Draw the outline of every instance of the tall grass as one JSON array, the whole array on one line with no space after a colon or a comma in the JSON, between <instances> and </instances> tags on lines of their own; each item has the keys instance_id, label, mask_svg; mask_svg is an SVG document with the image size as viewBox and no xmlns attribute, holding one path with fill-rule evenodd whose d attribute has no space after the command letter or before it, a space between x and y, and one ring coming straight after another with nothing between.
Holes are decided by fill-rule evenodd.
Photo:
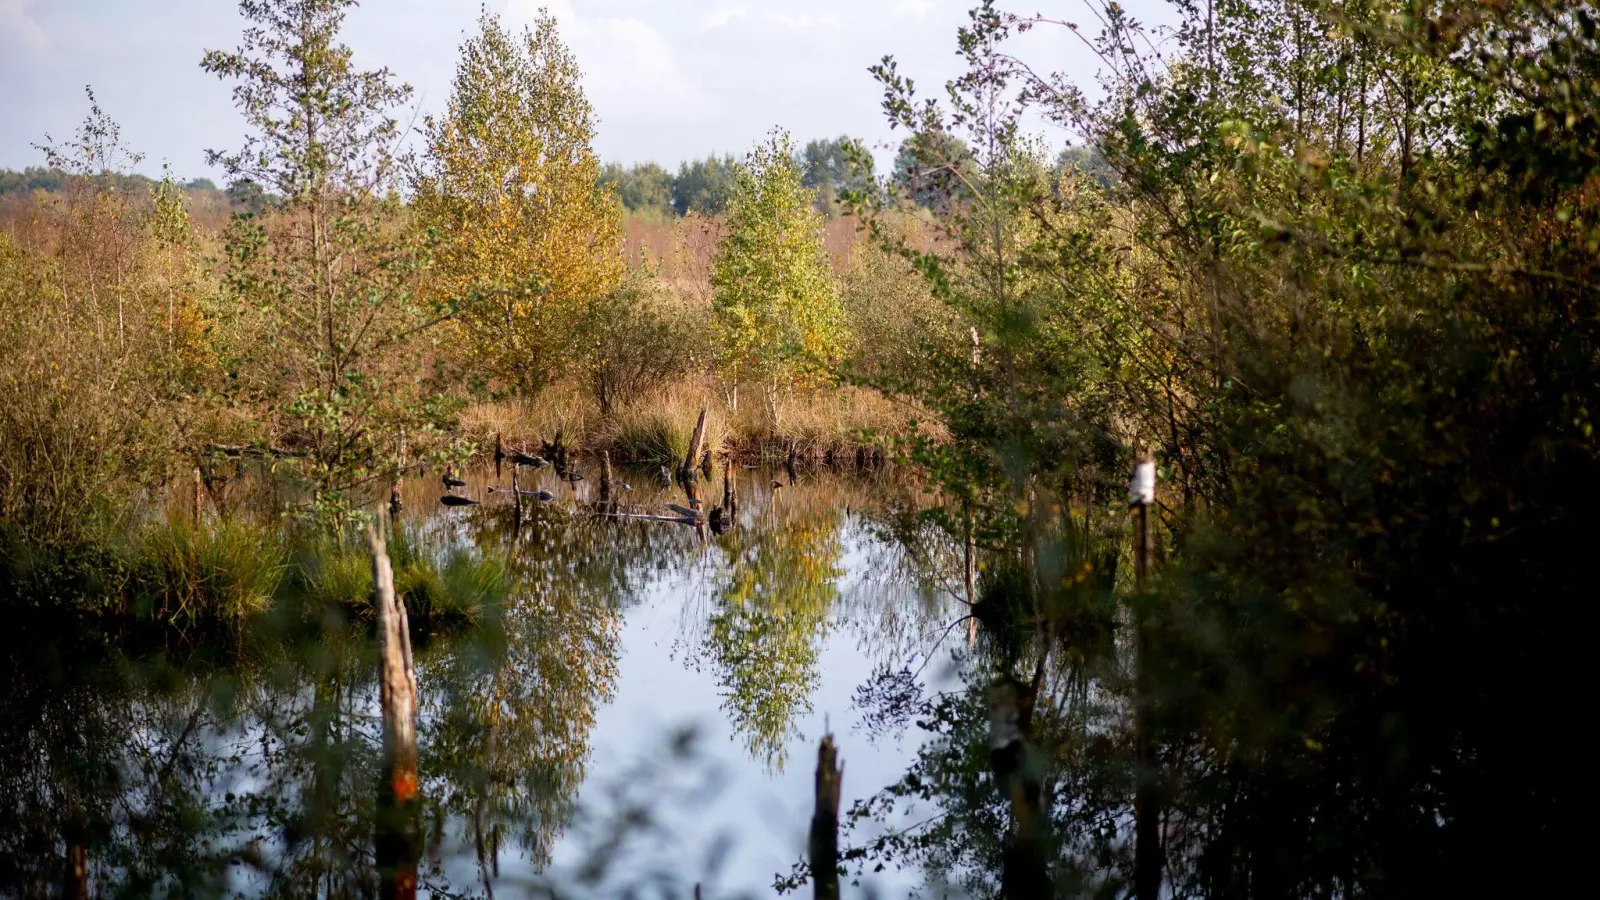
<instances>
[{"instance_id":1,"label":"tall grass","mask_svg":"<svg viewBox=\"0 0 1600 900\"><path fill-rule=\"evenodd\" d=\"M708 410L706 447L716 453L728 452L744 459L786 454L792 445L800 457L820 459L833 455L843 461L865 446L879 447L908 429L913 411L871 391L851 387L787 394L778 401L776 422L760 399L748 398L735 411L718 382L706 376L688 376L617 407L610 416L600 416L584 387L567 384L552 386L528 403L493 401L468 406L461 418L463 432L485 453L498 433L507 448L538 447L540 439L551 440L559 429L568 448L593 453L608 451L614 460L655 464L680 462L685 457L700 408Z\"/></svg>"},{"instance_id":2,"label":"tall grass","mask_svg":"<svg viewBox=\"0 0 1600 900\"><path fill-rule=\"evenodd\" d=\"M416 531L402 530L389 537L388 548L394 570L396 590L406 604L412 626L423 631L479 625L501 608L515 585L510 563L500 552L458 547L430 548ZM280 599L314 616L333 608L359 621L371 621L376 615L372 602L371 564L365 543L320 532L305 534L295 547L294 561Z\"/></svg>"},{"instance_id":3,"label":"tall grass","mask_svg":"<svg viewBox=\"0 0 1600 900\"><path fill-rule=\"evenodd\" d=\"M130 579L125 593L135 618L166 623L182 630L204 625L236 626L270 609L285 571L286 555L275 529L244 521L223 521L202 527L180 521L150 528L128 547Z\"/></svg>"},{"instance_id":4,"label":"tall grass","mask_svg":"<svg viewBox=\"0 0 1600 900\"><path fill-rule=\"evenodd\" d=\"M592 442L605 448L618 458L641 462L669 464L682 461L687 454L702 403L707 410L706 447L714 451L725 446L728 434L725 411L701 390L672 388L660 390L620 409L591 436Z\"/></svg>"},{"instance_id":5,"label":"tall grass","mask_svg":"<svg viewBox=\"0 0 1600 900\"><path fill-rule=\"evenodd\" d=\"M110 517L81 528L72 543L39 544L17 528L0 526L0 603L16 610L72 614L91 620L164 630L198 642L214 637L233 644L252 623L269 614L287 614L290 620L317 619L333 608L345 618L365 622L373 618L371 564L365 542L336 536L325 529L245 518L200 524L176 517L121 528ZM414 531L403 531L389 539L397 590L406 602L413 626L422 632L477 626L498 612L516 582L503 553L451 546L432 548Z\"/></svg>"}]
</instances>

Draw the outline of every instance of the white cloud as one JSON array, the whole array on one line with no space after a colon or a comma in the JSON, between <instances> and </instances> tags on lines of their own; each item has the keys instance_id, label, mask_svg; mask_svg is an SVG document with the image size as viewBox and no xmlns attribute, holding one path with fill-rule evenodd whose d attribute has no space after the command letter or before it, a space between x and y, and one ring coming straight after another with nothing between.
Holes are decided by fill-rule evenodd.
<instances>
[{"instance_id":1,"label":"white cloud","mask_svg":"<svg viewBox=\"0 0 1600 900\"><path fill-rule=\"evenodd\" d=\"M774 14L771 18L786 29L796 32L803 32L817 30L834 30L842 28L842 23L839 17L831 15L815 17L809 15L791 16L780 14Z\"/></svg>"},{"instance_id":2,"label":"white cloud","mask_svg":"<svg viewBox=\"0 0 1600 900\"><path fill-rule=\"evenodd\" d=\"M719 7L703 17L701 22L702 30L709 31L724 27L734 20L747 16L747 11L742 8Z\"/></svg>"},{"instance_id":3,"label":"white cloud","mask_svg":"<svg viewBox=\"0 0 1600 900\"><path fill-rule=\"evenodd\" d=\"M568 0L507 0L504 14L509 25L518 26L532 22L541 7L546 7L559 23L561 37L574 49L584 74L584 88L602 120L618 118L641 120L680 118L702 113L709 104L709 97L685 75L672 45L656 28L636 17L586 18L579 15Z\"/></svg>"},{"instance_id":4,"label":"white cloud","mask_svg":"<svg viewBox=\"0 0 1600 900\"><path fill-rule=\"evenodd\" d=\"M908 16L914 18L923 18L935 10L937 6L936 0L898 0L893 11L896 16Z\"/></svg>"},{"instance_id":5,"label":"white cloud","mask_svg":"<svg viewBox=\"0 0 1600 900\"><path fill-rule=\"evenodd\" d=\"M37 20L29 13L28 8L33 5L33 0L0 0L0 38L10 36L25 49L34 50L43 50L48 44L47 36ZM0 46L10 41L0 40Z\"/></svg>"}]
</instances>

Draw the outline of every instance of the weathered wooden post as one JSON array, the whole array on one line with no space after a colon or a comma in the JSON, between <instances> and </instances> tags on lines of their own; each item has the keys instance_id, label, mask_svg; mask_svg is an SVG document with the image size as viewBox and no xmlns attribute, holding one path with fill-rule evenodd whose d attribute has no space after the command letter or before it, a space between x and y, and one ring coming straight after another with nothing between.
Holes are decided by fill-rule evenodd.
<instances>
[{"instance_id":1,"label":"weathered wooden post","mask_svg":"<svg viewBox=\"0 0 1600 900\"><path fill-rule=\"evenodd\" d=\"M1135 897L1139 900L1158 900L1163 866L1160 826L1159 775L1153 735L1150 624L1140 611L1135 626L1136 639L1135 760L1137 781L1135 799ZM1141 451L1136 458L1129 492L1134 524L1136 592L1142 596L1146 588L1151 544L1149 509L1155 498L1156 471L1153 456L1147 451Z\"/></svg>"},{"instance_id":2,"label":"weathered wooden post","mask_svg":"<svg viewBox=\"0 0 1600 900\"><path fill-rule=\"evenodd\" d=\"M501 431L495 432L494 451L494 457L496 477L497 484L501 476L502 468L502 463L505 458Z\"/></svg>"},{"instance_id":3,"label":"weathered wooden post","mask_svg":"<svg viewBox=\"0 0 1600 900\"><path fill-rule=\"evenodd\" d=\"M616 511L612 508L613 485L613 471L608 450L601 450L601 474L599 503L601 514L608 515Z\"/></svg>"},{"instance_id":4,"label":"weathered wooden post","mask_svg":"<svg viewBox=\"0 0 1600 900\"><path fill-rule=\"evenodd\" d=\"M814 788L815 809L809 836L809 864L814 887L814 897L818 900L838 900L840 893L838 869L838 823L842 778L842 766L838 763L837 750L832 737L830 733L822 738L819 746Z\"/></svg>"},{"instance_id":5,"label":"weathered wooden post","mask_svg":"<svg viewBox=\"0 0 1600 900\"><path fill-rule=\"evenodd\" d=\"M788 449L786 461L786 471L788 478L789 484L794 484L797 479L797 441L791 440L788 445Z\"/></svg>"},{"instance_id":6,"label":"weathered wooden post","mask_svg":"<svg viewBox=\"0 0 1600 900\"><path fill-rule=\"evenodd\" d=\"M707 408L702 404L691 438L689 446L681 467L681 477L686 480L691 478L694 469L701 459L704 449L705 434L707 414Z\"/></svg>"},{"instance_id":7,"label":"weathered wooden post","mask_svg":"<svg viewBox=\"0 0 1600 900\"><path fill-rule=\"evenodd\" d=\"M514 503L515 526L519 528L522 518L522 495L519 482L519 472L520 466L513 465L511 480Z\"/></svg>"},{"instance_id":8,"label":"weathered wooden post","mask_svg":"<svg viewBox=\"0 0 1600 900\"><path fill-rule=\"evenodd\" d=\"M738 504L736 483L733 476L731 456L724 459L723 472L723 506L730 518L737 511Z\"/></svg>"},{"instance_id":9,"label":"weathered wooden post","mask_svg":"<svg viewBox=\"0 0 1600 900\"><path fill-rule=\"evenodd\" d=\"M380 883L380 897L386 900L410 900L417 895L417 865L421 855L420 801L417 768L416 722L417 693L406 610L395 592L393 571L383 538L370 525L368 531L380 645L380 701L383 729L383 760L375 821L374 848Z\"/></svg>"}]
</instances>

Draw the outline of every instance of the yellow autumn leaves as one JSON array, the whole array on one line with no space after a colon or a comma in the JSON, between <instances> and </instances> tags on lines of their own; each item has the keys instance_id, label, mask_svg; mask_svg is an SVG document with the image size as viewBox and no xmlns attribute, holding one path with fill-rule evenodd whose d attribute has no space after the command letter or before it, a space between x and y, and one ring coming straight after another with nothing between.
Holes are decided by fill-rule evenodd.
<instances>
[{"instance_id":1,"label":"yellow autumn leaves","mask_svg":"<svg viewBox=\"0 0 1600 900\"><path fill-rule=\"evenodd\" d=\"M480 33L463 44L447 113L426 121L427 159L416 183L414 212L436 243L431 289L439 296L454 297L465 306L457 327L473 367L527 394L547 384L573 363L584 314L594 300L618 288L624 275L620 205L599 182L600 164L592 149L595 115L581 88L578 61L560 40L554 18L545 13L519 35L508 32L492 14L482 15Z\"/></svg>"}]
</instances>

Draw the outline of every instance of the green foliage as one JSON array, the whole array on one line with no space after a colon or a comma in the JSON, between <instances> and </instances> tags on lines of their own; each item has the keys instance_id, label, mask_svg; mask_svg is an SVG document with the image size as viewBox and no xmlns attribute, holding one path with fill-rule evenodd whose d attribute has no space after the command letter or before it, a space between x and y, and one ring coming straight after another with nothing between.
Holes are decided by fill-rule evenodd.
<instances>
[{"instance_id":1,"label":"green foliage","mask_svg":"<svg viewBox=\"0 0 1600 900\"><path fill-rule=\"evenodd\" d=\"M225 521L201 527L179 522L148 530L130 547L129 580L123 591L132 616L138 620L162 623L181 632L209 628L234 629L269 610L287 562L276 530L247 522Z\"/></svg>"},{"instance_id":2,"label":"green foliage","mask_svg":"<svg viewBox=\"0 0 1600 900\"><path fill-rule=\"evenodd\" d=\"M602 416L612 415L618 405L626 405L703 364L696 351L702 318L678 299L656 277L645 271L633 271L617 289L591 302L578 328L579 342L575 354L585 372Z\"/></svg>"},{"instance_id":3,"label":"green foliage","mask_svg":"<svg viewBox=\"0 0 1600 900\"><path fill-rule=\"evenodd\" d=\"M828 617L838 596L840 547L837 523L831 515L809 514L803 520L786 522L784 528L762 528L750 535L735 530L728 537L732 574L707 625L706 645L717 668L718 681L733 727L745 736L751 753L776 771L781 771L786 761L784 749L793 732L796 717L811 710L810 696L818 681L818 643L828 626Z\"/></svg>"},{"instance_id":4,"label":"green foliage","mask_svg":"<svg viewBox=\"0 0 1600 900\"><path fill-rule=\"evenodd\" d=\"M869 191L876 185L870 165L873 160L858 140L845 136L833 139L818 139L810 141L799 153L796 161L802 172L802 183L814 191L816 208L827 218L836 218L842 210L840 195L842 191ZM857 161L865 161L869 167L862 168Z\"/></svg>"},{"instance_id":5,"label":"green foliage","mask_svg":"<svg viewBox=\"0 0 1600 900\"><path fill-rule=\"evenodd\" d=\"M730 154L722 158L710 156L703 160L682 162L672 185L672 206L680 216L692 213L708 216L719 214L725 210L734 187L737 163Z\"/></svg>"},{"instance_id":6,"label":"green foliage","mask_svg":"<svg viewBox=\"0 0 1600 900\"><path fill-rule=\"evenodd\" d=\"M946 104L923 104L891 60L876 68L892 123L913 131L905 146L936 158L928 206L947 245L930 252L877 228L973 336L970 348L949 347L890 386L929 409L951 439L911 447L943 485L948 506L929 515L960 537L969 514L986 562L984 599L1026 597L1060 631L1047 645L1079 685L1089 677L1148 706L1163 768L1162 803L1183 829L1163 847L1173 895L1252 896L1527 891L1570 852L1554 828L1581 773L1541 749L1557 743L1582 652L1566 627L1586 590L1579 524L1595 501L1593 281L1600 230L1593 222L1597 97L1586 75L1600 58L1592 15L1577 4L1529 2L1466 10L1264 2L1184 8L1176 42L1156 65L1145 31L1111 5L1091 43L1107 66L1108 92L1093 102L1063 77L1036 72L1007 41L1053 22L980 7L958 37L969 71L951 84ZM1054 581L1041 540L1075 518L1093 535L1118 536L1123 481L1136 445L1156 447L1163 466L1157 541L1170 551L1158 582L1139 595L1118 575L1130 621L1150 642L1141 664L1149 694L1084 653L1083 626L1064 627L1037 589ZM1124 890L1130 861L1106 841L1105 822L1126 821L1134 767L1131 716L1084 725L1106 738L1088 758L1081 734L1038 731L1063 777L1096 776L1052 809L1065 890ZM960 830L878 845L954 871L985 871L996 857L968 854ZM1031 114L1072 127L1095 155L1054 162L1020 135ZM967 776L934 792L966 816L995 800ZM968 736L982 726L977 704L950 714ZM999 648L1001 669L1028 659L1026 647ZM933 152L963 134L972 157ZM1127 570L1096 554L1088 560L1095 574ZM887 792L879 816L908 794Z\"/></svg>"},{"instance_id":7,"label":"green foliage","mask_svg":"<svg viewBox=\"0 0 1600 900\"><path fill-rule=\"evenodd\" d=\"M36 202L30 240L0 233L0 387L7 396L30 399L0 407L0 518L43 544L76 541L81 523L121 506L138 487L162 480L173 453L183 444L195 413L193 394L205 387L210 374L207 323L200 299L211 290L189 231L184 198L170 178L151 191L111 167L134 164L138 157L120 146L118 125L92 101L89 115L72 139L44 147L53 168L68 173L61 192Z\"/></svg>"},{"instance_id":8,"label":"green foliage","mask_svg":"<svg viewBox=\"0 0 1600 900\"><path fill-rule=\"evenodd\" d=\"M720 215L726 209L737 163L732 156L683 162L675 175L653 162L624 166L618 163L607 164L599 177L602 184L612 186L626 209L636 213ZM795 162L802 173L802 183L813 192L816 209L829 219L841 214L840 191L872 189L871 156L860 151L860 142L845 135L832 139L814 139L796 153ZM868 165L864 170L858 161L865 160Z\"/></svg>"},{"instance_id":9,"label":"green foliage","mask_svg":"<svg viewBox=\"0 0 1600 900\"><path fill-rule=\"evenodd\" d=\"M735 181L728 205L727 232L714 257L711 278L722 371L735 384L746 380L761 386L775 425L779 393L815 380L817 368L837 361L846 337L836 288L827 254L821 243L821 217L812 209L787 134L777 131L755 149L735 170Z\"/></svg>"},{"instance_id":10,"label":"green foliage","mask_svg":"<svg viewBox=\"0 0 1600 900\"><path fill-rule=\"evenodd\" d=\"M487 12L480 19L480 34L464 43L447 116L425 121L429 142L426 168L415 181L417 219L440 239L431 289L442 297L481 295L461 316L471 365L483 374L496 376L528 397L559 376L580 352L580 327L589 304L613 291L623 276L619 207L610 192L599 183L600 165L592 149L596 118L581 88L577 59L561 40L555 18L545 14L519 36L507 31Z\"/></svg>"},{"instance_id":11,"label":"green foliage","mask_svg":"<svg viewBox=\"0 0 1600 900\"><path fill-rule=\"evenodd\" d=\"M930 208L959 201L971 195L977 175L974 153L960 137L936 128L919 130L902 142L896 154L890 176L891 186L916 205Z\"/></svg>"},{"instance_id":12,"label":"green foliage","mask_svg":"<svg viewBox=\"0 0 1600 900\"><path fill-rule=\"evenodd\" d=\"M863 242L854 249L850 265L841 282L841 302L851 335L848 371L858 377L872 380L893 379L920 369L927 354L939 348L960 348L968 339L960 331L960 321L923 281L914 265L897 249L923 244L930 225L914 216L886 216L877 222L879 240Z\"/></svg>"},{"instance_id":13,"label":"green foliage","mask_svg":"<svg viewBox=\"0 0 1600 900\"><path fill-rule=\"evenodd\" d=\"M389 536L387 545L394 571L396 593L405 604L411 626L424 632L485 624L496 616L514 587L514 578L504 554L455 546L434 550L424 536L413 530L403 529ZM329 609L366 622L374 621L371 561L365 543L351 535L331 535L322 530L299 529L293 532L292 564L281 594L283 603L300 608L307 616L324 616Z\"/></svg>"},{"instance_id":14,"label":"green foliage","mask_svg":"<svg viewBox=\"0 0 1600 900\"><path fill-rule=\"evenodd\" d=\"M401 212L393 150L399 126L389 113L411 94L384 70L365 72L353 68L351 51L336 40L350 0L265 0L241 6L251 24L237 52L208 51L202 68L237 83L232 94L251 131L241 151L207 153L238 184L247 179L283 197L268 217L237 216L225 235L225 291L218 312L226 339L218 348L230 373L225 403L257 410L255 441L304 451L321 513L338 520L348 513L346 491L396 466L404 432L414 446L423 445L429 428L438 423L438 403L421 394L419 355L430 327L452 315L454 308L426 304L417 292L418 271L427 258L398 221Z\"/></svg>"},{"instance_id":15,"label":"green foliage","mask_svg":"<svg viewBox=\"0 0 1600 900\"><path fill-rule=\"evenodd\" d=\"M600 178L601 183L612 187L624 207L631 212L667 215L674 213L673 198L675 180L673 175L654 162L625 167L618 163L608 163L602 171Z\"/></svg>"}]
</instances>

